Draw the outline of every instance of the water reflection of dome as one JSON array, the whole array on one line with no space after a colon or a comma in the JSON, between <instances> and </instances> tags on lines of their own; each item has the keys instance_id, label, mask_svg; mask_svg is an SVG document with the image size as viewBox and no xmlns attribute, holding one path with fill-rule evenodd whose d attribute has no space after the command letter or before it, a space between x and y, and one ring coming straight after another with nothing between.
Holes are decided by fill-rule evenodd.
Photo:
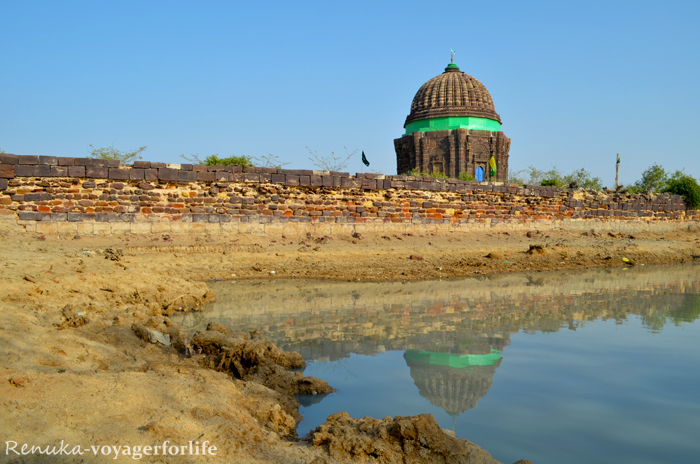
<instances>
[{"instance_id":1,"label":"water reflection of dome","mask_svg":"<svg viewBox=\"0 0 700 464\"><path fill-rule=\"evenodd\" d=\"M460 355L413 350L407 350L404 357L410 369L410 374L419 390L420 394L432 404L444 410L452 416L456 416L467 410L476 407L478 401L486 395L492 384L492 379L501 361L501 356L499 350L492 350L490 354L476 355Z\"/></svg>"}]
</instances>

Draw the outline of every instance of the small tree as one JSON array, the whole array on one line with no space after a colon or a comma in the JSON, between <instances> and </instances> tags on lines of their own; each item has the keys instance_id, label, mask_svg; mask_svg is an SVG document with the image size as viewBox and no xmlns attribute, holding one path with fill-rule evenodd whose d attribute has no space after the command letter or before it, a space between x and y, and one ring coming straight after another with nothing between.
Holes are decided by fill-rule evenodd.
<instances>
[{"instance_id":1,"label":"small tree","mask_svg":"<svg viewBox=\"0 0 700 464\"><path fill-rule=\"evenodd\" d=\"M340 171L345 169L351 157L356 154L357 150L355 150L350 154L345 146L344 148L347 154L338 156L333 152L327 156L320 156L317 151L312 151L307 145L307 149L312 156L308 158L314 165L322 170L329 171Z\"/></svg>"},{"instance_id":2,"label":"small tree","mask_svg":"<svg viewBox=\"0 0 700 464\"><path fill-rule=\"evenodd\" d=\"M596 177L592 177L591 174L586 171L585 168L581 168L572 172L571 174L567 175L562 178L562 182L563 186L567 186L573 184L577 185L582 188L587 188L597 190L602 190L602 182L600 178Z\"/></svg>"},{"instance_id":3,"label":"small tree","mask_svg":"<svg viewBox=\"0 0 700 464\"><path fill-rule=\"evenodd\" d=\"M520 170L522 171L518 171L510 172L509 174L508 183L512 184L525 185L526 183L525 179L522 177L525 170Z\"/></svg>"},{"instance_id":4,"label":"small tree","mask_svg":"<svg viewBox=\"0 0 700 464\"><path fill-rule=\"evenodd\" d=\"M140 155L143 151L147 149L147 146L142 146L135 150L128 152L127 151L123 152L113 147L115 146L96 148L92 145L88 145L92 150L89 157L96 159L117 160L122 164L129 164L136 160L143 159Z\"/></svg>"},{"instance_id":5,"label":"small tree","mask_svg":"<svg viewBox=\"0 0 700 464\"><path fill-rule=\"evenodd\" d=\"M188 155L182 154L179 156L189 163L195 165L205 165L205 161L201 159L199 155L197 154L192 154Z\"/></svg>"},{"instance_id":6,"label":"small tree","mask_svg":"<svg viewBox=\"0 0 700 464\"><path fill-rule=\"evenodd\" d=\"M677 171L671 175L663 191L683 196L688 206L693 209L697 209L700 208L700 186L695 178L686 174L682 171Z\"/></svg>"},{"instance_id":7,"label":"small tree","mask_svg":"<svg viewBox=\"0 0 700 464\"><path fill-rule=\"evenodd\" d=\"M529 165L527 169L518 172L517 175L520 176L524 173L528 176L526 181L525 178L521 178L523 184L534 185L542 185L543 180L558 180L561 182L562 175L554 165L550 170L546 171L540 170L533 166L534 165Z\"/></svg>"},{"instance_id":8,"label":"small tree","mask_svg":"<svg viewBox=\"0 0 700 464\"><path fill-rule=\"evenodd\" d=\"M459 174L458 178L459 180L468 181L475 181L476 179L475 177L471 175L466 172L463 172Z\"/></svg>"},{"instance_id":9,"label":"small tree","mask_svg":"<svg viewBox=\"0 0 700 464\"><path fill-rule=\"evenodd\" d=\"M642 173L642 178L636 181L634 185L630 187L630 191L634 193L646 192L650 190L656 192L660 192L665 189L669 180L669 176L663 167L655 163Z\"/></svg>"},{"instance_id":10,"label":"small tree","mask_svg":"<svg viewBox=\"0 0 700 464\"><path fill-rule=\"evenodd\" d=\"M271 154L267 155L263 155L259 157L254 157L252 158L257 165L263 167L280 169L284 166L291 163L281 162L278 156Z\"/></svg>"}]
</instances>

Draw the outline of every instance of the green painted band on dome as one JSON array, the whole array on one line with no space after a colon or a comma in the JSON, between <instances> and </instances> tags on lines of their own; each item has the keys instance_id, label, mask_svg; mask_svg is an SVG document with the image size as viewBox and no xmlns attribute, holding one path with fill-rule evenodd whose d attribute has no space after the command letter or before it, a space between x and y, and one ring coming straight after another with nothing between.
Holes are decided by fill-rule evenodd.
<instances>
[{"instance_id":1,"label":"green painted band on dome","mask_svg":"<svg viewBox=\"0 0 700 464\"><path fill-rule=\"evenodd\" d=\"M480 130L495 132L501 131L501 124L497 121L487 118L463 116L457 117L443 117L426 119L412 122L406 125L406 131L404 135L408 135L414 132L422 132L459 129Z\"/></svg>"},{"instance_id":2,"label":"green painted band on dome","mask_svg":"<svg viewBox=\"0 0 700 464\"><path fill-rule=\"evenodd\" d=\"M406 359L422 364L444 366L461 369L477 366L491 366L496 364L501 358L501 354L499 350L492 349L490 354L485 354L481 355L473 354L460 355L448 353L433 352L422 350L407 350L405 354Z\"/></svg>"}]
</instances>

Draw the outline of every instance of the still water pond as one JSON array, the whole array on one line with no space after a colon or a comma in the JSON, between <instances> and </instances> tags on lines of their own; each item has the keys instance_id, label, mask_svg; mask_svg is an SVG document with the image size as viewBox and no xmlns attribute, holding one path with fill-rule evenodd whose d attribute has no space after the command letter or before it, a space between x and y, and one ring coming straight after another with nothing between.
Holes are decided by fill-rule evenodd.
<instances>
[{"instance_id":1,"label":"still water pond","mask_svg":"<svg viewBox=\"0 0 700 464\"><path fill-rule=\"evenodd\" d=\"M433 414L440 425L481 446L505 464L524 458L539 464L580 463L696 463L700 454L700 300L700 266L689 265L571 272L516 274L477 279L407 283L338 283L318 281L251 281L211 285L218 299L201 313L186 313L180 321L188 330L203 330L211 319L237 330L260 330L283 349L301 352L308 365L303 373L326 380L339 391L329 395L300 398L304 418L297 430L302 436L335 412L347 411L352 417Z\"/></svg>"}]
</instances>

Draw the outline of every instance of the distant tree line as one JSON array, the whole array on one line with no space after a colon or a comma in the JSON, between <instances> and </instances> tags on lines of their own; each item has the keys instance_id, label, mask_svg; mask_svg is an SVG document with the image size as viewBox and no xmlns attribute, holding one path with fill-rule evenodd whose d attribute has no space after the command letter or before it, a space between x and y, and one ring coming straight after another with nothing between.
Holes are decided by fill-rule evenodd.
<instances>
[{"instance_id":1,"label":"distant tree line","mask_svg":"<svg viewBox=\"0 0 700 464\"><path fill-rule=\"evenodd\" d=\"M642 178L631 185L626 187L619 186L618 190L633 193L671 193L683 196L690 207L696 209L700 207L700 186L695 178L681 170L669 173L660 165L654 164L642 173ZM601 191L603 188L601 179L593 176L583 168L576 170L569 174L564 174L555 167L547 171L540 170L531 165L527 169L513 173L509 179L509 183L516 183L522 185L537 185L576 188L586 188Z\"/></svg>"},{"instance_id":2,"label":"distant tree line","mask_svg":"<svg viewBox=\"0 0 700 464\"><path fill-rule=\"evenodd\" d=\"M585 168L578 169L569 174L564 174L555 167L546 171L538 169L530 164L527 169L511 173L508 183L515 183L521 185L536 185L560 187L585 188L600 190L603 188L601 179L597 177L593 177Z\"/></svg>"}]
</instances>

